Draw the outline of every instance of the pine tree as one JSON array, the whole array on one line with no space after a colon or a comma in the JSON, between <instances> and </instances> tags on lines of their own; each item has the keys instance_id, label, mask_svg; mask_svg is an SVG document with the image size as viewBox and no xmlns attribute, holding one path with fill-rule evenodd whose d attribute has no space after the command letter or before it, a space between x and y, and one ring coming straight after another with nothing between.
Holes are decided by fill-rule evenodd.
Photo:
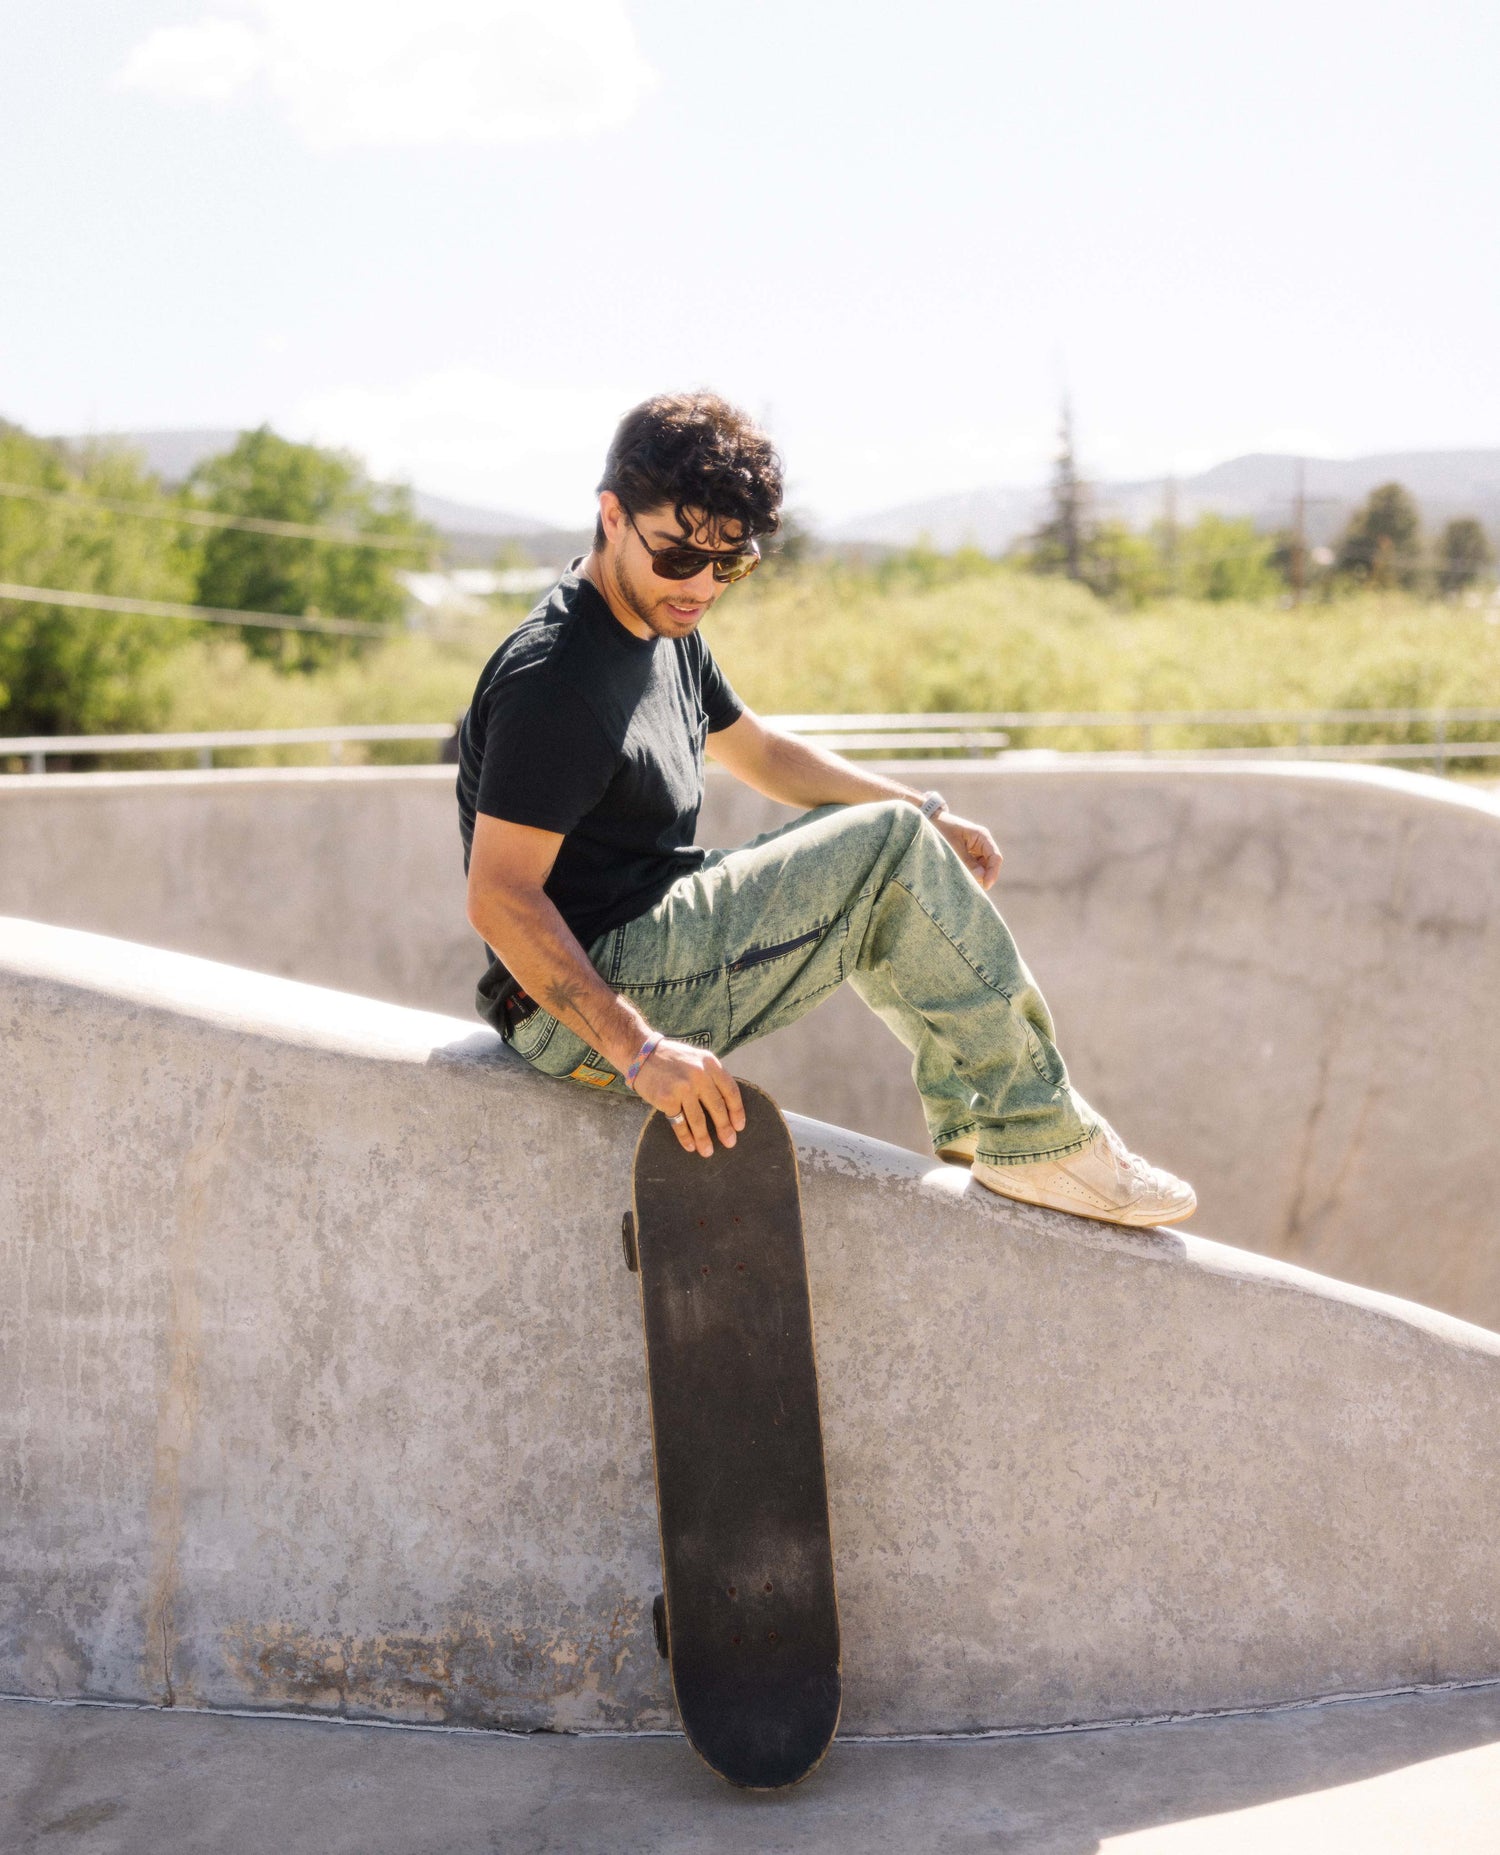
<instances>
[{"instance_id":1,"label":"pine tree","mask_svg":"<svg viewBox=\"0 0 1500 1855\"><path fill-rule=\"evenodd\" d=\"M1051 516L1033 536L1032 562L1039 571L1065 573L1071 580L1086 580L1091 533L1087 488L1077 468L1070 400L1063 399L1058 448L1051 484Z\"/></svg>"}]
</instances>

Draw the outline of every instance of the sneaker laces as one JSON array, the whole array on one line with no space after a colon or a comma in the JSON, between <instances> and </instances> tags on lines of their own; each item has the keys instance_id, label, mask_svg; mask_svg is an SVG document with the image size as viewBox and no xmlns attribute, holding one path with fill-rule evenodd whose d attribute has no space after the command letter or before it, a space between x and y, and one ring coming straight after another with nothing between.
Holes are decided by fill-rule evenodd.
<instances>
[{"instance_id":1,"label":"sneaker laces","mask_svg":"<svg viewBox=\"0 0 1500 1855\"><path fill-rule=\"evenodd\" d=\"M1107 1147L1120 1170L1142 1186L1155 1186L1157 1179L1156 1170L1142 1157L1130 1151L1116 1131L1105 1121L1099 1124Z\"/></svg>"}]
</instances>

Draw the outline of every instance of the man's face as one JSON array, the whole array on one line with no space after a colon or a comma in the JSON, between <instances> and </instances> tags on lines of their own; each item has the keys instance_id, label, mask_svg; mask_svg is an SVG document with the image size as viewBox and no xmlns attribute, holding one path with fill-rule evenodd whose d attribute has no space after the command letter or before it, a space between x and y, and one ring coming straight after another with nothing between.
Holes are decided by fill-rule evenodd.
<instances>
[{"instance_id":1,"label":"man's face","mask_svg":"<svg viewBox=\"0 0 1500 1855\"><path fill-rule=\"evenodd\" d=\"M688 635L728 587L715 579L710 562L689 580L668 580L654 573L649 550L678 545L725 553L734 552L742 536L742 526L732 521L717 524L687 511L692 526L684 529L670 503L636 514L633 524L616 498L607 493L602 512L606 534L605 556L621 600L649 632L669 639Z\"/></svg>"}]
</instances>

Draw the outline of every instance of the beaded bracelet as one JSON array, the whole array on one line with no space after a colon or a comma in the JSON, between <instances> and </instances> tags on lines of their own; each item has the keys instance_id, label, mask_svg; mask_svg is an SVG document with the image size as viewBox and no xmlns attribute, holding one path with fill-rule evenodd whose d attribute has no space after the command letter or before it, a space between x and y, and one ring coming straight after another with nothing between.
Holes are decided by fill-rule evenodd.
<instances>
[{"instance_id":1,"label":"beaded bracelet","mask_svg":"<svg viewBox=\"0 0 1500 1855\"><path fill-rule=\"evenodd\" d=\"M640 1070L663 1039L662 1034L654 1032L647 1036L635 1058L627 1069L623 1079L627 1087L633 1088Z\"/></svg>"}]
</instances>

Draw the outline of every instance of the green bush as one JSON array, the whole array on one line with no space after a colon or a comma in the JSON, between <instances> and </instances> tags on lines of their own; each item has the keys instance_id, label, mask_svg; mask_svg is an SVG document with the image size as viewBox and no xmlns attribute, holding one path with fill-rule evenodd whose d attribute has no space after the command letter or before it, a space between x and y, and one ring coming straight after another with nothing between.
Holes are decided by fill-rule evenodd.
<instances>
[{"instance_id":1,"label":"green bush","mask_svg":"<svg viewBox=\"0 0 1500 1855\"><path fill-rule=\"evenodd\" d=\"M191 628L178 621L10 600L0 603L0 733L11 735L105 732L159 727L170 705L151 674L183 643ZM192 602L195 584L196 550L169 524L128 520L72 504L0 495L0 580L42 588L107 593L168 602ZM77 455L11 427L0 426L0 481L56 492L90 494L131 501L158 499L160 489L130 454L98 449Z\"/></svg>"},{"instance_id":2,"label":"green bush","mask_svg":"<svg viewBox=\"0 0 1500 1855\"><path fill-rule=\"evenodd\" d=\"M761 713L1218 709L1500 704L1500 610L1368 592L1290 608L1277 601L1163 599L1126 610L1074 583L976 559L940 584L924 586L911 576L824 562L757 576L730 590L705 622L705 636L738 690ZM201 640L159 669L162 695L178 728L449 720L466 705L483 661L527 609L518 601L455 640L400 635L360 659L290 681L252 660L232 637ZM1015 729L1016 746L1135 746L1133 727L1104 736ZM1159 746L1210 744L1222 735L1162 730ZM1292 730L1266 729L1266 744L1296 739Z\"/></svg>"}]
</instances>

